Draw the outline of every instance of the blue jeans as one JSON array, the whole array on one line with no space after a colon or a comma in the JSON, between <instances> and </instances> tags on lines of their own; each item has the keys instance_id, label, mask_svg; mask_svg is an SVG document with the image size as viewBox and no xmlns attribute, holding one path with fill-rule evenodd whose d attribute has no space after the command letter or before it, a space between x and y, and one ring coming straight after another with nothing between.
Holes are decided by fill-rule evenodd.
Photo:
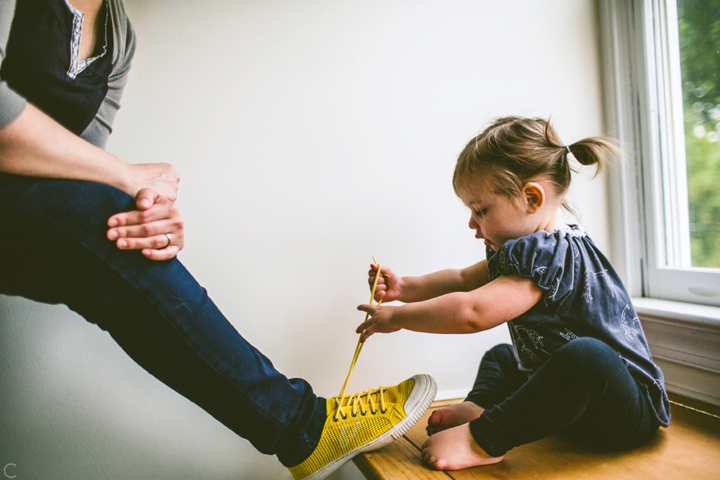
<instances>
[{"instance_id":1,"label":"blue jeans","mask_svg":"<svg viewBox=\"0 0 720 480\"><path fill-rule=\"evenodd\" d=\"M106 238L107 220L113 214L134 209L134 199L115 188L99 183L46 179L0 174L0 293L20 296L45 303L64 304L107 332L133 360L161 381L202 408L239 435L247 439L261 452L276 455L285 466L297 465L310 455L318 442L326 419L326 401L314 394L309 384L301 379L289 379L275 369L269 359L247 342L224 317L202 288L178 260L158 262L147 259L138 251L122 251Z\"/></svg>"},{"instance_id":2,"label":"blue jeans","mask_svg":"<svg viewBox=\"0 0 720 480\"><path fill-rule=\"evenodd\" d=\"M467 399L486 409L479 418L470 422L471 431L477 443L491 456L501 456L514 447L560 433L590 448L617 450L634 448L648 441L659 427L650 400L643 389L634 379L618 354L606 344L594 338L584 337L574 340L557 349L549 359L530 377L520 370L511 345L501 344L488 351L482 359L475 384Z\"/></svg>"}]
</instances>

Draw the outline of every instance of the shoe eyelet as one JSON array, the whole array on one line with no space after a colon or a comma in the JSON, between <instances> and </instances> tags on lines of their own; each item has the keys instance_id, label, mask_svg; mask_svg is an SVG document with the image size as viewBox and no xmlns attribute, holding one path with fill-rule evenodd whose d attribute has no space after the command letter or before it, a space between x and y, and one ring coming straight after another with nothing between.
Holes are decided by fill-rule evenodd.
<instances>
[{"instance_id":1,"label":"shoe eyelet","mask_svg":"<svg viewBox=\"0 0 720 480\"><path fill-rule=\"evenodd\" d=\"M344 420L346 420L348 417L348 415L343 415L342 418Z\"/></svg>"},{"instance_id":2,"label":"shoe eyelet","mask_svg":"<svg viewBox=\"0 0 720 480\"><path fill-rule=\"evenodd\" d=\"M369 412L373 415L375 415L379 412L376 410L372 410Z\"/></svg>"},{"instance_id":3,"label":"shoe eyelet","mask_svg":"<svg viewBox=\"0 0 720 480\"><path fill-rule=\"evenodd\" d=\"M351 413L351 417L355 418L356 417L358 416L358 413Z\"/></svg>"},{"instance_id":4,"label":"shoe eyelet","mask_svg":"<svg viewBox=\"0 0 720 480\"><path fill-rule=\"evenodd\" d=\"M333 422L337 423L339 420L337 417L334 417L332 418Z\"/></svg>"},{"instance_id":5,"label":"shoe eyelet","mask_svg":"<svg viewBox=\"0 0 720 480\"><path fill-rule=\"evenodd\" d=\"M388 410L386 408L385 410L381 410L380 413L383 414L387 413Z\"/></svg>"},{"instance_id":6,"label":"shoe eyelet","mask_svg":"<svg viewBox=\"0 0 720 480\"><path fill-rule=\"evenodd\" d=\"M361 416L366 416L368 412L366 411L362 412L361 411Z\"/></svg>"}]
</instances>

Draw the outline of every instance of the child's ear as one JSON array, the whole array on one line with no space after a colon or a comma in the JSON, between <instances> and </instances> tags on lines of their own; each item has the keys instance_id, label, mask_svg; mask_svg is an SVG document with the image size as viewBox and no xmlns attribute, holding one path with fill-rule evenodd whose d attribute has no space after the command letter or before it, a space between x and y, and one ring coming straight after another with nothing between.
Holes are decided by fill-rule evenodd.
<instances>
[{"instance_id":1,"label":"child's ear","mask_svg":"<svg viewBox=\"0 0 720 480\"><path fill-rule=\"evenodd\" d=\"M542 186L535 182L528 182L523 186L522 191L527 213L534 214L544 205L546 199L544 190Z\"/></svg>"}]
</instances>

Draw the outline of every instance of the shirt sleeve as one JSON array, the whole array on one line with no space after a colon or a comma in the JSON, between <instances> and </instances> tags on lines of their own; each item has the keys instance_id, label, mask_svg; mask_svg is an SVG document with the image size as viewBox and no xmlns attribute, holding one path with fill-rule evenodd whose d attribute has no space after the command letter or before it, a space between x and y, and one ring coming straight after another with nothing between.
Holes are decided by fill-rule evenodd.
<instances>
[{"instance_id":1,"label":"shirt sleeve","mask_svg":"<svg viewBox=\"0 0 720 480\"><path fill-rule=\"evenodd\" d=\"M540 232L506 242L495 255L490 258L488 265L491 278L496 278L502 275L517 275L532 280L544 293L544 302L547 307L553 306L557 307L572 296L576 282L574 264L574 255L572 250L571 239L561 229L553 232Z\"/></svg>"},{"instance_id":2,"label":"shirt sleeve","mask_svg":"<svg viewBox=\"0 0 720 480\"><path fill-rule=\"evenodd\" d=\"M0 78L0 131L14 120L23 110L26 104L26 100L16 92L12 90L2 78ZM0 0L0 67L6 55L6 49L11 27L13 21L16 0Z\"/></svg>"}]
</instances>

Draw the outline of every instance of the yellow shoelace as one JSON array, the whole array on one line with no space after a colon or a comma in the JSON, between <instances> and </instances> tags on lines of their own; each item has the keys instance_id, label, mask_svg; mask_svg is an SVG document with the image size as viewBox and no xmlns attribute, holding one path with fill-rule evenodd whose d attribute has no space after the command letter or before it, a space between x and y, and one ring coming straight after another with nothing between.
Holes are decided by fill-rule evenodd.
<instances>
[{"instance_id":1,"label":"yellow shoelace","mask_svg":"<svg viewBox=\"0 0 720 480\"><path fill-rule=\"evenodd\" d=\"M348 416L342 412L343 405L352 405L351 416L357 416L359 406L360 414L367 415L367 410L361 398L366 397L372 414L376 414L378 410L375 407L376 403L373 397L376 394L380 408L380 412L385 414L384 386L379 388L350 395L345 403L345 392L349 383L352 372L362 349L363 343L359 338L351 364L349 371L340 393L337 398L337 407L333 417L333 421L338 421L341 416L344 420ZM378 280L381 273L381 266L373 255L373 262L377 264L378 268L372 286L369 304L372 305ZM366 313L365 322L370 317L370 313ZM382 302L382 299L377 303L378 307Z\"/></svg>"}]
</instances>

